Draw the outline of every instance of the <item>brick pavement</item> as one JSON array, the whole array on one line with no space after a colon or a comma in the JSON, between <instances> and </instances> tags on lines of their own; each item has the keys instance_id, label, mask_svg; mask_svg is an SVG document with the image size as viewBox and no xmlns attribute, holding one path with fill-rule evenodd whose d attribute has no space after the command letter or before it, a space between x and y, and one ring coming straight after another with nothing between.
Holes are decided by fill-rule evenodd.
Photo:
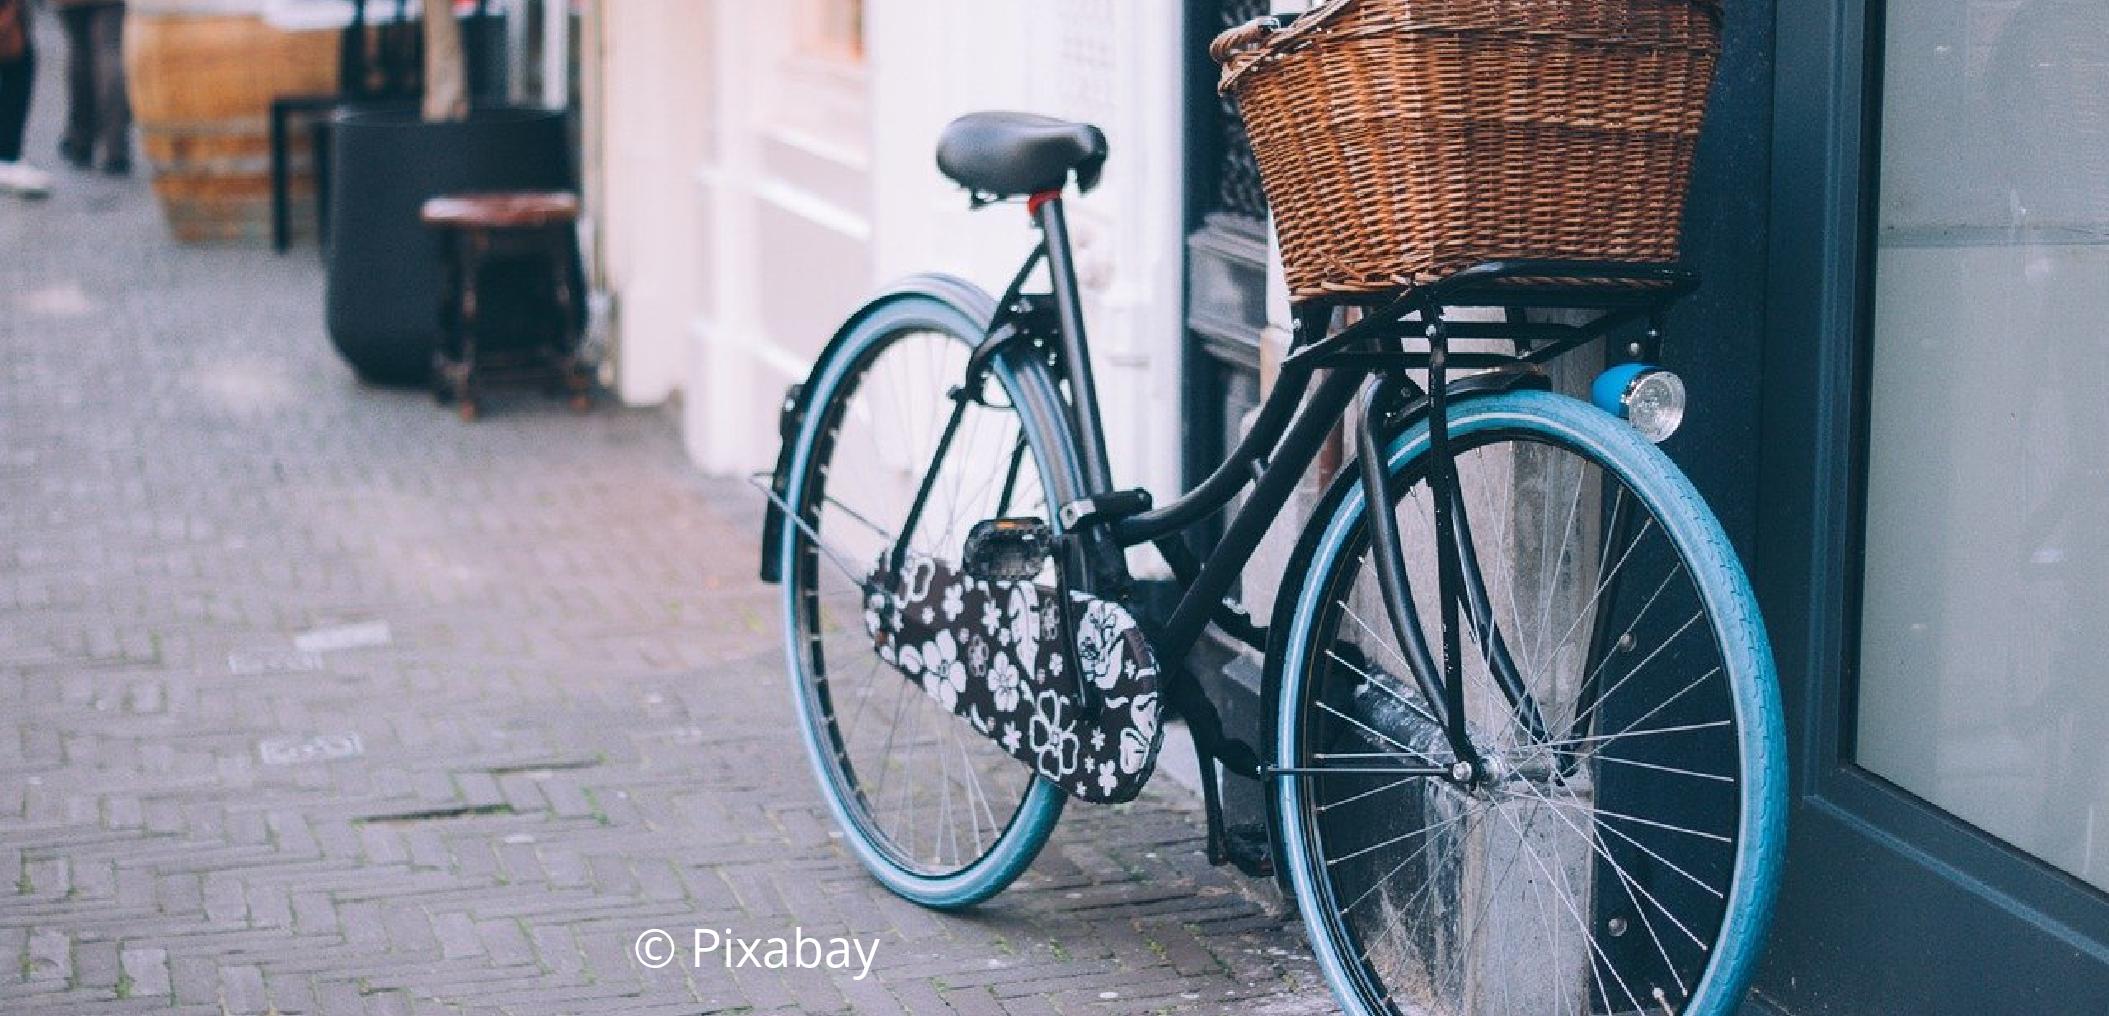
<instances>
[{"instance_id":1,"label":"brick pavement","mask_svg":"<svg viewBox=\"0 0 2109 1016\"><path fill-rule=\"evenodd\" d=\"M311 253L176 249L166 244L143 185L70 175L49 203L0 209L0 1012L495 1013L1330 1011L1330 1005L1271 890L1204 865L1193 802L1164 779L1132 807L1071 808L1050 847L1016 888L967 916L934 916L880 892L835 840L790 729L769 595L751 577L757 502L741 485L694 474L664 413L608 410L578 419L532 394L494 402L486 422L464 427L421 393L362 388L330 354L320 326L320 271ZM787 935L795 924L811 935L875 934L882 942L872 978L639 966L628 949L644 928L727 927L744 936ZM45 102L32 152L48 152L56 102Z\"/></svg>"}]
</instances>

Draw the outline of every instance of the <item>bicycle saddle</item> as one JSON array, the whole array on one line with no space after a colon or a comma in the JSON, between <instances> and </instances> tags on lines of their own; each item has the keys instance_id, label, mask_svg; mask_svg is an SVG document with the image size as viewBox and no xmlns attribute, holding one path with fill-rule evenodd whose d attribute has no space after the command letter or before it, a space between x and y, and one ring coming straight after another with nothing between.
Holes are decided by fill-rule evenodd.
<instances>
[{"instance_id":1,"label":"bicycle saddle","mask_svg":"<svg viewBox=\"0 0 2109 1016\"><path fill-rule=\"evenodd\" d=\"M937 166L947 177L976 192L1001 198L1061 189L1074 169L1080 189L1088 191L1097 184L1108 151L1105 137L1097 127L1034 114L1014 112L975 112L956 119L943 130L937 148Z\"/></svg>"}]
</instances>

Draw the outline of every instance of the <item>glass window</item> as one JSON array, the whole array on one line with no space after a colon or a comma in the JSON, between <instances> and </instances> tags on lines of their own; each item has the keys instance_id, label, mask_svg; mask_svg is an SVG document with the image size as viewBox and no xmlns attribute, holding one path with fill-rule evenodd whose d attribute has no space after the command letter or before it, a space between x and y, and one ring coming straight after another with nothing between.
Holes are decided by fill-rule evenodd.
<instances>
[{"instance_id":1,"label":"glass window","mask_svg":"<svg viewBox=\"0 0 2109 1016\"><path fill-rule=\"evenodd\" d=\"M2099 0L1926 0L1888 5L1872 363L1865 568L1856 752L1862 766L2097 887L2109 888L2109 4Z\"/></svg>"}]
</instances>

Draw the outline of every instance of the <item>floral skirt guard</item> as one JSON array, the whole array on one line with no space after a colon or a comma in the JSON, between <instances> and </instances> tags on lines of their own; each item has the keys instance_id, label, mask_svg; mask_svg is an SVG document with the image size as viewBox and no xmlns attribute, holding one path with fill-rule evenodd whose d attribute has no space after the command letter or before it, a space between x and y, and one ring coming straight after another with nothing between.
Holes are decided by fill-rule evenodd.
<instances>
[{"instance_id":1,"label":"floral skirt guard","mask_svg":"<svg viewBox=\"0 0 2109 1016\"><path fill-rule=\"evenodd\" d=\"M1062 613L1056 610L1057 592L1032 582L983 581L928 556L914 555L904 561L898 581L889 581L883 562L866 578L865 624L880 657L974 729L1074 797L1094 803L1115 803L1134 799L1151 774L1162 740L1157 664L1133 616L1119 604L1072 591L1069 620L1076 630L1074 652L1064 645Z\"/></svg>"}]
</instances>

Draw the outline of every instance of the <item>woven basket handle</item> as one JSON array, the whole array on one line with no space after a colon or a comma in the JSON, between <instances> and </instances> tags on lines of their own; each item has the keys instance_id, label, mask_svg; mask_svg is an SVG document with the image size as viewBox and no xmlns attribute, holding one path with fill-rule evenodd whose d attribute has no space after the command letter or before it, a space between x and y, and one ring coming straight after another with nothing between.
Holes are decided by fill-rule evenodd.
<instances>
[{"instance_id":1,"label":"woven basket handle","mask_svg":"<svg viewBox=\"0 0 2109 1016\"><path fill-rule=\"evenodd\" d=\"M1209 46L1210 55L1224 67L1218 86L1219 93L1228 94L1240 78L1266 58L1331 21L1356 0L1326 0L1284 28L1279 17L1261 17L1221 33Z\"/></svg>"},{"instance_id":2,"label":"woven basket handle","mask_svg":"<svg viewBox=\"0 0 2109 1016\"><path fill-rule=\"evenodd\" d=\"M1217 63L1227 65L1244 50L1251 46L1279 27L1279 18L1262 16L1226 30L1214 38L1209 47L1210 56ZM0 0L0 6L4 6L5 0Z\"/></svg>"}]
</instances>

